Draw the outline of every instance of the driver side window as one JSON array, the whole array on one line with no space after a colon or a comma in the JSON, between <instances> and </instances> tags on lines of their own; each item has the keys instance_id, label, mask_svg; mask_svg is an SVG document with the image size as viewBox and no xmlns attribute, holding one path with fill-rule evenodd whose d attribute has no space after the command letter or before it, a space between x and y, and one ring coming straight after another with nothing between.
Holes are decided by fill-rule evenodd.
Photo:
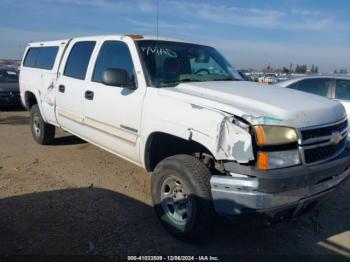
<instances>
[{"instance_id":1,"label":"driver side window","mask_svg":"<svg viewBox=\"0 0 350 262\"><path fill-rule=\"evenodd\" d=\"M128 46L124 43L119 41L107 41L103 43L96 62L94 71L92 81L97 82L102 82L102 76L104 71L108 69L122 69L127 71L128 75L129 81L135 81L135 76L134 67L131 56Z\"/></svg>"}]
</instances>

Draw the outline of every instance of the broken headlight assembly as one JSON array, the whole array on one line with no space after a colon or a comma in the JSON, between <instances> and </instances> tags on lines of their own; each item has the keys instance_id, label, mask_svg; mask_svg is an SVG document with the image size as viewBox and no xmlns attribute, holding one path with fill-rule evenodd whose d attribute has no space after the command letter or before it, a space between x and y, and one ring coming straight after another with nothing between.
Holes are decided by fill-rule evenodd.
<instances>
[{"instance_id":1,"label":"broken headlight assembly","mask_svg":"<svg viewBox=\"0 0 350 262\"><path fill-rule=\"evenodd\" d=\"M297 148L289 150L278 150L279 146L296 144L298 140L298 136L297 132L294 128L281 126L259 125L254 126L254 130L256 143L260 150L257 153L257 169L264 170L282 168L293 166L301 164L301 160L299 151ZM270 150L263 150L267 148L270 148ZM271 150L271 148L275 148L277 150Z\"/></svg>"}]
</instances>

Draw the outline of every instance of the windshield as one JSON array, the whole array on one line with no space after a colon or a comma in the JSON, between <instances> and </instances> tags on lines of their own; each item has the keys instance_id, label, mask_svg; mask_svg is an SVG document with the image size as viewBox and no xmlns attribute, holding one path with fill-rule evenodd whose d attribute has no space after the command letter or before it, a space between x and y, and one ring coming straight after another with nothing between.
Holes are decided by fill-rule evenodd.
<instances>
[{"instance_id":1,"label":"windshield","mask_svg":"<svg viewBox=\"0 0 350 262\"><path fill-rule=\"evenodd\" d=\"M243 80L242 78L226 60L224 57L213 48L194 44L166 41L146 40L142 40L136 42L146 74L149 85L158 87L175 86L183 82L219 81L232 81Z\"/></svg>"}]
</instances>

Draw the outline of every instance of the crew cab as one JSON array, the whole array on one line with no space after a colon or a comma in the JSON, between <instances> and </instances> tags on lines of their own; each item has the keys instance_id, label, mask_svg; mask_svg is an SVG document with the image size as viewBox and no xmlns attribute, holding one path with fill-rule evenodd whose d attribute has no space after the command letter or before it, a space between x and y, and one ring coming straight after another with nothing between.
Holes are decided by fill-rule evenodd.
<instances>
[{"instance_id":1,"label":"crew cab","mask_svg":"<svg viewBox=\"0 0 350 262\"><path fill-rule=\"evenodd\" d=\"M20 83L21 99L30 113L30 125L35 141L40 144L50 144L54 139L56 127L62 128L91 143L142 167L151 174L151 193L156 213L162 223L169 232L182 239L201 239L209 233L215 212L228 217L248 213L259 213L274 220L287 215L294 217L313 206L345 182L350 172L350 151L347 147L348 120L344 108L339 102L295 90L274 86L263 88L257 83L245 81L222 55L212 47L176 40L135 35L108 35L104 36L81 37L57 41L30 43L26 49L21 66Z\"/></svg>"}]
</instances>

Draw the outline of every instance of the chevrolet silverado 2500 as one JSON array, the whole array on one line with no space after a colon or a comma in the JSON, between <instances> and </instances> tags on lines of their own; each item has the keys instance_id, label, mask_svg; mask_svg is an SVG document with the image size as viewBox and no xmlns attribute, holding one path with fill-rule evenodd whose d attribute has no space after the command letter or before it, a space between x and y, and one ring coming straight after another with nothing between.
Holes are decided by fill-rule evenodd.
<instances>
[{"instance_id":1,"label":"chevrolet silverado 2500","mask_svg":"<svg viewBox=\"0 0 350 262\"><path fill-rule=\"evenodd\" d=\"M273 218L286 215L297 216L344 183L350 172L350 151L347 147L348 120L343 106L338 102L307 93L275 86L263 88L257 83L242 81L241 77L223 56L212 47L174 40L130 35L110 35L106 36L82 37L58 41L30 43L26 49L21 66L20 83L21 99L30 113L30 127L35 141L40 144L48 144L54 140L56 126L144 168L151 173L151 195L157 215L167 230L175 236L185 239L195 239L207 234L215 212L227 216L258 212Z\"/></svg>"}]
</instances>

